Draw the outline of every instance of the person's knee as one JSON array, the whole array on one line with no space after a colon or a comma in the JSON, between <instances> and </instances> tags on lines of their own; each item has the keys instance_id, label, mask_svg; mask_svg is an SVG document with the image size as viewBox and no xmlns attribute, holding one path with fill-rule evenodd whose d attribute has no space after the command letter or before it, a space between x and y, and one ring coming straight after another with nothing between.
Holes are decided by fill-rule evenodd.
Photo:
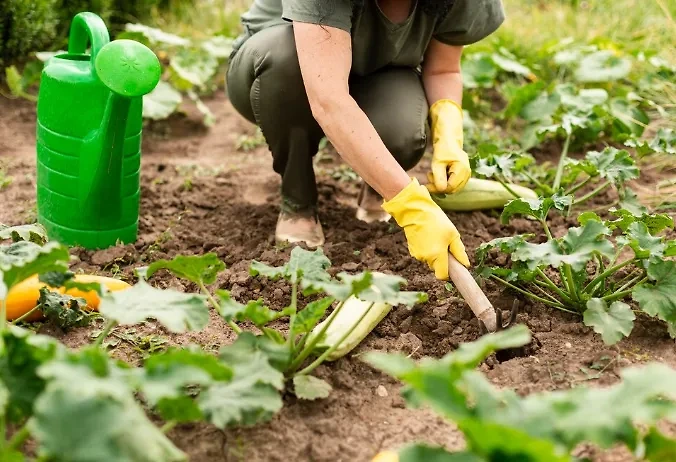
<instances>
[{"instance_id":1,"label":"person's knee","mask_svg":"<svg viewBox=\"0 0 676 462\"><path fill-rule=\"evenodd\" d=\"M406 170L411 169L417 165L424 155L427 144L427 133L425 121L408 121L400 119L400 120L392 120L392 123L382 130L381 137L387 148L400 165Z\"/></svg>"},{"instance_id":2,"label":"person's knee","mask_svg":"<svg viewBox=\"0 0 676 462\"><path fill-rule=\"evenodd\" d=\"M291 26L282 25L270 29L270 33L265 37L266 45L264 52L260 53L259 60L256 64L256 72L259 76L265 73L272 80L276 82L285 90L304 89L293 31Z\"/></svg>"}]
</instances>

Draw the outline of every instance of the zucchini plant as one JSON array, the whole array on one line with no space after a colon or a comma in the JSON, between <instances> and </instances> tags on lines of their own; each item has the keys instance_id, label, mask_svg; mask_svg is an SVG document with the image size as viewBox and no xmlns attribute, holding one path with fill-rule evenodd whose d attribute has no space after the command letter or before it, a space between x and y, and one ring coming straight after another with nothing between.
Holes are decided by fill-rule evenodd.
<instances>
[{"instance_id":1,"label":"zucchini plant","mask_svg":"<svg viewBox=\"0 0 676 462\"><path fill-rule=\"evenodd\" d=\"M145 276L150 277L162 268L168 270L178 277L196 283L202 293L238 336L237 341L230 348L236 349L243 345L266 352L272 365L293 383L294 392L299 398L312 399L328 396L331 388L327 382L309 375L325 361L337 359L351 350L383 319L393 306L400 305L412 306L426 300L426 293L400 291L405 280L397 276L366 272L355 275L341 273L333 279L327 271L331 263L320 249L310 252L296 246L291 252L289 261L281 267L272 267L257 261L252 262L250 272L254 276L286 280L291 287L289 304L280 311L271 310L261 299L240 303L233 299L228 291L218 290L213 294L207 287L225 267L214 253L201 256L179 256L171 260L155 261L145 271ZM284 334L270 326L280 318L288 318L288 331ZM326 296L300 306L299 299L300 294L307 296L322 294ZM242 330L239 324L246 322L262 332L258 336ZM334 303L336 307L326 316Z\"/></svg>"},{"instance_id":2,"label":"zucchini plant","mask_svg":"<svg viewBox=\"0 0 676 462\"><path fill-rule=\"evenodd\" d=\"M477 250L480 276L494 280L534 300L554 308L583 316L584 323L600 333L607 344L614 344L631 332L635 317L634 310L624 300L632 297L641 310L666 322L672 335L676 336L676 263L667 259L676 255L676 241L669 241L660 233L675 226L670 215L649 213L643 209L611 208L611 219L604 220L592 212L584 212L577 218L581 226L571 228L562 236L554 236L550 230L548 217L551 211L561 212L573 203L573 196L557 194L535 200L516 199L507 204L501 215L502 222L507 224L513 216L523 216L541 223L544 236L537 240L533 234L498 238L483 244ZM509 262L503 266L490 266L488 257L495 252L509 255ZM625 250L632 253L627 258Z\"/></svg>"},{"instance_id":3,"label":"zucchini plant","mask_svg":"<svg viewBox=\"0 0 676 462\"><path fill-rule=\"evenodd\" d=\"M537 393L522 397L512 390L499 390L476 368L487 356L496 350L523 346L531 341L530 331L524 326L515 326L499 333L489 334L474 342L463 344L455 351L439 359L425 358L418 363L400 354L368 353L366 362L405 383L402 394L410 407L426 406L445 418L455 423L464 436L467 446L462 452L451 453L444 448L420 443L379 454L373 461L425 462L434 461L501 462L506 461L549 462L573 462L572 452L580 443L591 443L605 449L621 444L629 449L637 459L658 462L672 461L676 442L660 432L656 426L661 419L670 418L676 413L676 390L673 386L676 376L676 371L661 363L623 369L621 383L603 389L579 387L570 390Z\"/></svg>"},{"instance_id":4,"label":"zucchini plant","mask_svg":"<svg viewBox=\"0 0 676 462\"><path fill-rule=\"evenodd\" d=\"M100 282L81 281L68 272L69 250L56 242L46 242L38 227L4 228L0 236L18 241L0 245L0 459L20 462L26 459L20 451L29 438L36 440L38 460L142 460L183 461L187 458L165 435L180 423L206 421L218 427L255 424L269 419L283 407L282 394L289 386L300 398L315 399L327 396L331 388L328 383L310 375L320 363L340 357L356 345L395 304L412 305L425 299L425 294L401 291L402 278L376 273L328 275L329 260L319 251L294 250L288 263L277 269L254 261L251 273L272 278L285 278L293 288L288 307L279 312L266 307L261 300L237 303L227 291L210 292L207 288L225 267L215 254L158 261L138 271L140 281L132 287L110 292ZM6 315L8 292L37 275L52 288L77 289L88 297L95 294L104 324L94 335L94 342L78 350L70 350L54 339L18 326L21 317L8 324ZM237 340L215 355L195 346L148 351L140 368L109 357L105 339L120 326L131 326L153 319L171 334L203 330L210 321L208 304L212 304L237 334ZM38 308L65 328L91 321L90 315L81 309L84 301L62 292L41 289ZM162 268L197 285L202 293L196 294L154 288L146 281ZM281 317L289 317L289 331L285 335L268 325ZM160 428L149 419L148 411L165 422ZM301 306L300 293L317 298ZM241 328L243 323L260 331L258 335ZM334 301L336 308L326 316Z\"/></svg>"}]
</instances>

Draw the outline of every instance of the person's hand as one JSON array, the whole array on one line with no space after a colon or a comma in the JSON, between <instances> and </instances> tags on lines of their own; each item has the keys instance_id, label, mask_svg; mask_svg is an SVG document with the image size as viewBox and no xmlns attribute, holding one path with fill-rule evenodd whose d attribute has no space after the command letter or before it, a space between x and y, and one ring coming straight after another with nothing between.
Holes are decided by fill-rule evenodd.
<instances>
[{"instance_id":1,"label":"person's hand","mask_svg":"<svg viewBox=\"0 0 676 462\"><path fill-rule=\"evenodd\" d=\"M470 263L459 233L456 228L444 212L431 198L430 193L425 187L420 185L417 179L413 179L406 187L393 198L383 203L383 209L392 215L396 221L404 230L410 254L415 258L428 264L438 279L445 280L449 279L448 258L448 251L462 264L468 267Z\"/></svg>"},{"instance_id":2,"label":"person's hand","mask_svg":"<svg viewBox=\"0 0 676 462\"><path fill-rule=\"evenodd\" d=\"M462 190L472 175L468 156L463 149L463 112L459 105L450 99L442 99L433 104L430 109L431 127L433 139L433 157L431 167L431 172L428 176L430 183L426 186L432 193L454 193Z\"/></svg>"}]
</instances>

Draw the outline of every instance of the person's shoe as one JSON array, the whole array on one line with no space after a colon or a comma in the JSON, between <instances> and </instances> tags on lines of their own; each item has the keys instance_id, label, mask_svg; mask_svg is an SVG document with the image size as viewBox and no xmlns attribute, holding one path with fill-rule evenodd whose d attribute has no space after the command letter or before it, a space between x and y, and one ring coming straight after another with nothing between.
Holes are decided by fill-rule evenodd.
<instances>
[{"instance_id":1,"label":"person's shoe","mask_svg":"<svg viewBox=\"0 0 676 462\"><path fill-rule=\"evenodd\" d=\"M359 195L356 217L360 220L369 223L378 221L383 222L387 222L392 217L382 209L383 199L376 191L365 183L363 183Z\"/></svg>"},{"instance_id":2,"label":"person's shoe","mask_svg":"<svg viewBox=\"0 0 676 462\"><path fill-rule=\"evenodd\" d=\"M305 243L308 247L313 248L321 246L325 243L325 239L322 227L315 210L310 211L294 212L284 210L280 212L276 226L275 239L277 243Z\"/></svg>"}]
</instances>

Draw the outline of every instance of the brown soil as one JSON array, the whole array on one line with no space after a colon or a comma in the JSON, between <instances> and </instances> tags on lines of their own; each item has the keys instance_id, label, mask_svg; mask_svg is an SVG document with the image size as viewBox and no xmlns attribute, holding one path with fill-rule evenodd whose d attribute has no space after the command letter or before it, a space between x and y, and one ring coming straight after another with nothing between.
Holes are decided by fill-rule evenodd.
<instances>
[{"instance_id":1,"label":"brown soil","mask_svg":"<svg viewBox=\"0 0 676 462\"><path fill-rule=\"evenodd\" d=\"M399 274L409 281L408 289L428 292L429 301L413 310L395 309L351 356L319 368L317 374L329 381L335 390L328 399L306 403L287 396L284 409L271 422L251 428L222 431L206 424L178 426L169 435L194 461L367 461L380 450L419 440L441 444L451 449L461 448L464 440L452 425L426 410L408 410L399 394L399 383L364 364L358 354L370 349L404 351L415 356L441 356L480 336L478 325L464 301L434 278L429 269L409 257L402 232L388 224L367 225L356 220L354 206L358 185L332 177L339 160L331 154L319 163L321 217L328 241L324 249L337 271L374 270ZM255 130L235 113L221 92L208 104L219 120L211 130L203 129L196 115L190 114L147 127L144 133L140 235L136 244L95 252L74 249L77 270L131 278L133 268L173 255L215 252L229 265L216 284L241 300L262 297L273 306L284 306L290 290L283 284L249 277L247 269L252 258L279 265L288 255L289 249L276 248L273 239L279 181L271 168L271 157L264 146L248 153L235 150L238 138ZM581 385L606 385L617 381L620 368L653 360L676 366L676 352L663 324L642 317L630 338L611 348L576 318L527 302L517 320L531 328L536 341L521 358L493 357L480 367L496 385L512 388L521 394ZM14 181L0 192L0 223L18 224L35 220L34 108L29 102L4 100L0 100L0 161ZM509 225L501 225L495 213L450 213L470 250L493 238L538 229L529 221L516 219ZM135 328L136 334L159 335L171 344L197 343L212 351L234 339L223 322L216 317L204 332L173 336L150 324ZM596 461L628 461L632 458L620 449L604 452L582 447L579 452ZM490 283L484 288L496 307L510 309L515 296ZM72 347L89 341L90 328L55 334ZM128 342L121 342L114 351L120 356L135 363L141 357ZM182 290L195 290L166 275L159 275L153 283ZM555 223L554 232L561 233L575 222L561 218ZM596 207L610 202L609 195L596 200ZM597 378L589 377L600 365L603 369ZM427 160L419 168L418 173L424 173Z\"/></svg>"}]
</instances>

